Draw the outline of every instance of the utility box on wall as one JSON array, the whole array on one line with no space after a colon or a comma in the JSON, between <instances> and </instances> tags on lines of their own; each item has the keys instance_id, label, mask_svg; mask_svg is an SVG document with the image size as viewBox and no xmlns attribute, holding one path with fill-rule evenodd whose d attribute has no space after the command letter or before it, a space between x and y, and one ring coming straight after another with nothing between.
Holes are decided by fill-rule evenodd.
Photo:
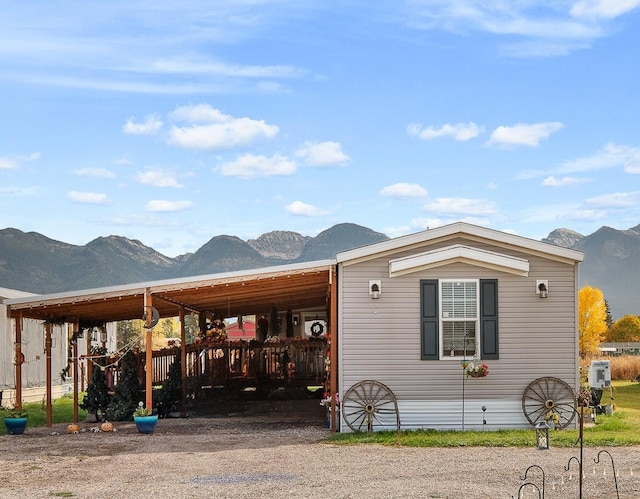
<instances>
[{"instance_id":1,"label":"utility box on wall","mask_svg":"<svg viewBox=\"0 0 640 499\"><path fill-rule=\"evenodd\" d=\"M609 387L611 383L610 361L606 360L593 360L590 366L588 376L588 383L591 388L598 388Z\"/></svg>"}]
</instances>

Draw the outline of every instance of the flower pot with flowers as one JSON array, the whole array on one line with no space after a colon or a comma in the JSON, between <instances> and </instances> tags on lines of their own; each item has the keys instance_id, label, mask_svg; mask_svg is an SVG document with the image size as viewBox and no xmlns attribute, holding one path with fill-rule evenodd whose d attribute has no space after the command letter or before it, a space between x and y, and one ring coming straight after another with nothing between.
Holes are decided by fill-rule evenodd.
<instances>
[{"instance_id":1,"label":"flower pot with flowers","mask_svg":"<svg viewBox=\"0 0 640 499\"><path fill-rule=\"evenodd\" d=\"M331 410L332 396L328 394L319 402L321 406L325 407L326 411L326 427L329 428L331 427ZM340 409L340 400L339 393L336 393L335 396L336 410L339 411Z\"/></svg>"},{"instance_id":2,"label":"flower pot with flowers","mask_svg":"<svg viewBox=\"0 0 640 499\"><path fill-rule=\"evenodd\" d=\"M4 423L6 428L7 434L15 435L19 435L24 433L28 420L26 412L19 408L7 408L2 410Z\"/></svg>"},{"instance_id":3,"label":"flower pot with flowers","mask_svg":"<svg viewBox=\"0 0 640 499\"><path fill-rule=\"evenodd\" d=\"M555 410L551 409L545 415L545 421L551 430L556 429L556 425L560 424L559 423L559 415Z\"/></svg>"},{"instance_id":4,"label":"flower pot with flowers","mask_svg":"<svg viewBox=\"0 0 640 499\"><path fill-rule=\"evenodd\" d=\"M470 363L465 367L467 377L479 378L488 376L489 372L489 368L486 363L478 364Z\"/></svg>"},{"instance_id":5,"label":"flower pot with flowers","mask_svg":"<svg viewBox=\"0 0 640 499\"><path fill-rule=\"evenodd\" d=\"M153 415L151 409L145 408L143 402L139 402L138 406L133 414L133 418L137 428L138 432L145 434L150 434L154 432L157 424L158 419L158 415Z\"/></svg>"}]
</instances>

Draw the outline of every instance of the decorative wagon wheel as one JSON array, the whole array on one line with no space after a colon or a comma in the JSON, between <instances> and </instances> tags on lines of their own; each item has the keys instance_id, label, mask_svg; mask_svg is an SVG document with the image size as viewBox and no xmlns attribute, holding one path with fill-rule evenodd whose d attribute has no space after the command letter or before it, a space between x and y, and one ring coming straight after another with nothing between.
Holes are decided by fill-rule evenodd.
<instances>
[{"instance_id":1,"label":"decorative wagon wheel","mask_svg":"<svg viewBox=\"0 0 640 499\"><path fill-rule=\"evenodd\" d=\"M398 431L400 431L400 423L398 407L396 398L392 391L385 385L373 380L364 380L353 385L346 393L342 401L342 415L347 425L354 431L365 431L372 432L374 425L387 425L391 416L395 416L395 420Z\"/></svg>"},{"instance_id":2,"label":"decorative wagon wheel","mask_svg":"<svg viewBox=\"0 0 640 499\"><path fill-rule=\"evenodd\" d=\"M576 412L576 399L574 391L567 383L560 379L553 377L541 377L531 382L526 388L522 397L522 406L523 412L528 421L534 426L538 423L544 421L547 414L551 411L558 415L558 419L556 426L560 429L567 427L574 419Z\"/></svg>"}]
</instances>

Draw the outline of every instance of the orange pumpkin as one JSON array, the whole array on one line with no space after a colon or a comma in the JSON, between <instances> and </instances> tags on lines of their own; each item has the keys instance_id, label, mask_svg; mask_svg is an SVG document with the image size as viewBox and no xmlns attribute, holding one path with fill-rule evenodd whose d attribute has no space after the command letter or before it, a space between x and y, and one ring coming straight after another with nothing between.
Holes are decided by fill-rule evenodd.
<instances>
[{"instance_id":1,"label":"orange pumpkin","mask_svg":"<svg viewBox=\"0 0 640 499\"><path fill-rule=\"evenodd\" d=\"M113 424L110 422L103 422L101 425L101 431L105 432L109 432L113 430Z\"/></svg>"},{"instance_id":2,"label":"orange pumpkin","mask_svg":"<svg viewBox=\"0 0 640 499\"><path fill-rule=\"evenodd\" d=\"M72 434L80 433L79 432L79 425L74 423L73 424L69 424L67 427L67 433Z\"/></svg>"}]
</instances>

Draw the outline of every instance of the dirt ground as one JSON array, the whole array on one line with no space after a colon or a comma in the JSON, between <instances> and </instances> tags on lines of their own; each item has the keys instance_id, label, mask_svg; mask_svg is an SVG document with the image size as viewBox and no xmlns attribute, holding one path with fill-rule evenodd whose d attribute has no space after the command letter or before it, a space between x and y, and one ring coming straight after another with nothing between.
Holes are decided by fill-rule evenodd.
<instances>
[{"instance_id":1,"label":"dirt ground","mask_svg":"<svg viewBox=\"0 0 640 499\"><path fill-rule=\"evenodd\" d=\"M540 466L545 474L545 498L578 498L578 449L552 449L548 451L505 448L408 448L371 445L348 446L325 443L328 432L317 400L252 403L250 409L235 407L185 418L161 419L152 435L138 434L133 422L115 423L116 432L92 432L97 423L81 423L82 432L68 435L65 425L27 429L24 435L0 436L0 497L9 499L26 497L139 498L152 496L178 498L394 498L518 498L522 475L529 466ZM616 498L614 466L620 498L640 497L640 448L611 448L595 462L600 450L584 448L583 497ZM542 488L540 468L531 469L530 478ZM525 486L523 497L539 497L533 486Z\"/></svg>"}]
</instances>

